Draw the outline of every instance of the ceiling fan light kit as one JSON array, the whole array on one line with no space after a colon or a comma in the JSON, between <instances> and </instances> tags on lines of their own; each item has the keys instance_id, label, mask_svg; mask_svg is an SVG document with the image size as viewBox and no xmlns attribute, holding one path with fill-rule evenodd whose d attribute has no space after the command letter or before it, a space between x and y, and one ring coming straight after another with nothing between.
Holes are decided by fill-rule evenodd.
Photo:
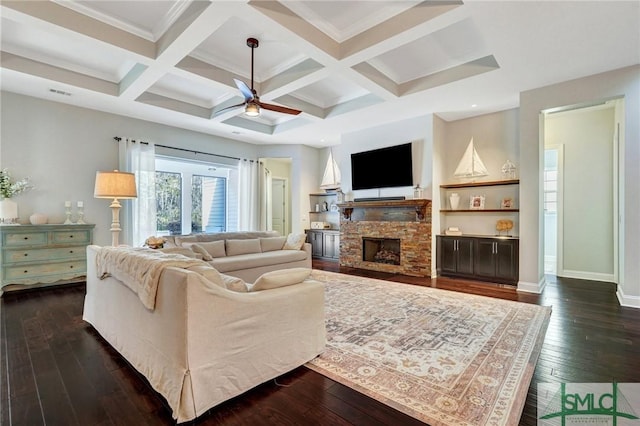
<instances>
[{"instance_id":1,"label":"ceiling fan light kit","mask_svg":"<svg viewBox=\"0 0 640 426\"><path fill-rule=\"evenodd\" d=\"M245 109L245 113L246 115L251 117L255 117L260 115L260 107L255 103L251 102L246 105Z\"/></svg>"},{"instance_id":2,"label":"ceiling fan light kit","mask_svg":"<svg viewBox=\"0 0 640 426\"><path fill-rule=\"evenodd\" d=\"M215 114L219 114L228 110L244 106L244 114L250 117L256 117L260 115L262 109L264 109L287 114L296 115L300 114L302 111L277 105L261 102L259 97L254 87L254 49L259 46L259 41L255 38L247 38L247 46L251 48L251 87L242 81L237 79L233 79L236 85L244 97L244 101L243 103L227 107L220 110Z\"/></svg>"}]
</instances>

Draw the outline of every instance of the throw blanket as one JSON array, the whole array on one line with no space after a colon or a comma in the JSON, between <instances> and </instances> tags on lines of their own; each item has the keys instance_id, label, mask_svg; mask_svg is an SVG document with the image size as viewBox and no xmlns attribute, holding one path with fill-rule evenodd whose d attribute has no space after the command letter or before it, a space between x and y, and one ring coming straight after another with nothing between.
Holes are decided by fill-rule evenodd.
<instances>
[{"instance_id":1,"label":"throw blanket","mask_svg":"<svg viewBox=\"0 0 640 426\"><path fill-rule=\"evenodd\" d=\"M206 264L203 260L190 258L180 254L165 253L147 248L117 247L102 247L98 252L96 259L97 276L101 279L110 275L122 282L136 293L146 308L153 310L155 306L155 300L160 276L164 268L173 267L188 268L194 266Z\"/></svg>"}]
</instances>

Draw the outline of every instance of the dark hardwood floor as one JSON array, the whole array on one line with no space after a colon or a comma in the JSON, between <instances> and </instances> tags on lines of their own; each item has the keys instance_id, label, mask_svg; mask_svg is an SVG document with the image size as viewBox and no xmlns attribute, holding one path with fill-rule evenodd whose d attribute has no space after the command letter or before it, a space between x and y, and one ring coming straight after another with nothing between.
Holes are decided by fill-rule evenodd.
<instances>
[{"instance_id":1,"label":"dark hardwood floor","mask_svg":"<svg viewBox=\"0 0 640 426\"><path fill-rule=\"evenodd\" d=\"M162 398L88 325L81 320L85 285L80 284L4 294L1 300L0 359L1 370L0 425L157 425L174 424ZM550 281L542 295L518 293L511 287L449 279L420 279L339 267L337 263L314 260L314 268L329 270L537 304L553 306L553 313L527 398L520 425L536 425L536 387L538 382L640 382L640 310L620 307L617 301L613 284L550 277ZM301 367L212 409L192 423L202 425L412 425L421 423L374 400L305 368Z\"/></svg>"}]
</instances>

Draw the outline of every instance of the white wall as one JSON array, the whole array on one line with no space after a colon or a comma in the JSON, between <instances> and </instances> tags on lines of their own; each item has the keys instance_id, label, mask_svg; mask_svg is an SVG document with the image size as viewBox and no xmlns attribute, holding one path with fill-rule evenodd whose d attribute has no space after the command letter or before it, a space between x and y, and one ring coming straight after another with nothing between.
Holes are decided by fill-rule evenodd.
<instances>
[{"instance_id":1,"label":"white wall","mask_svg":"<svg viewBox=\"0 0 640 426\"><path fill-rule=\"evenodd\" d=\"M586 108L547 115L545 119L545 145L564 145L564 187L563 218L563 248L559 275L580 278L607 281L613 281L614 267L614 232L613 160L614 111L613 105L605 108Z\"/></svg>"},{"instance_id":2,"label":"white wall","mask_svg":"<svg viewBox=\"0 0 640 426\"><path fill-rule=\"evenodd\" d=\"M624 133L620 136L623 141L620 157L620 166L622 178L621 189L624 204L619 219L624 241L620 254L623 265L620 271L618 294L621 305L640 307L640 203L640 141L640 66L636 65L604 73L523 92L520 97L520 197L528 202L521 204L520 219L520 290L540 291L544 287L541 196L542 186L543 144L541 133L541 111L563 106L585 104L600 100L625 97Z\"/></svg>"},{"instance_id":3,"label":"white wall","mask_svg":"<svg viewBox=\"0 0 640 426\"><path fill-rule=\"evenodd\" d=\"M86 222L95 223L94 243L107 246L111 240L110 230L111 213L108 200L93 199L95 171L114 169L118 167L117 143L112 138L118 136L211 153L244 158L273 157L293 157L292 180L302 182L298 190L308 193L305 183L309 169L317 167L317 149L303 146L273 147L254 145L149 122L38 99L2 91L1 96L0 167L9 169L16 178L29 176L35 185L36 189L15 198L19 205L20 223L28 223L28 217L35 212L47 214L51 223L62 223L64 219L64 200L84 201ZM300 193L292 194L292 216L300 217ZM294 230L301 229L300 221L294 220Z\"/></svg>"}]
</instances>

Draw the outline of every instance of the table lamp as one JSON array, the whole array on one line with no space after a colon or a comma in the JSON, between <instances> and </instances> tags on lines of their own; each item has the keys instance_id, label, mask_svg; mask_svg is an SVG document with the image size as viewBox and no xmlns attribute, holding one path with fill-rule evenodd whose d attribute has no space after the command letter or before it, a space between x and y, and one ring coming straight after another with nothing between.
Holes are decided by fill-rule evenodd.
<instances>
[{"instance_id":1,"label":"table lamp","mask_svg":"<svg viewBox=\"0 0 640 426\"><path fill-rule=\"evenodd\" d=\"M119 244L119 234L121 230L119 219L119 213L121 206L119 199L132 199L137 197L135 175L132 173L115 171L97 171L95 181L94 198L100 198L113 199L110 207L112 210L112 222L110 231L112 232L112 246L117 247Z\"/></svg>"}]
</instances>

